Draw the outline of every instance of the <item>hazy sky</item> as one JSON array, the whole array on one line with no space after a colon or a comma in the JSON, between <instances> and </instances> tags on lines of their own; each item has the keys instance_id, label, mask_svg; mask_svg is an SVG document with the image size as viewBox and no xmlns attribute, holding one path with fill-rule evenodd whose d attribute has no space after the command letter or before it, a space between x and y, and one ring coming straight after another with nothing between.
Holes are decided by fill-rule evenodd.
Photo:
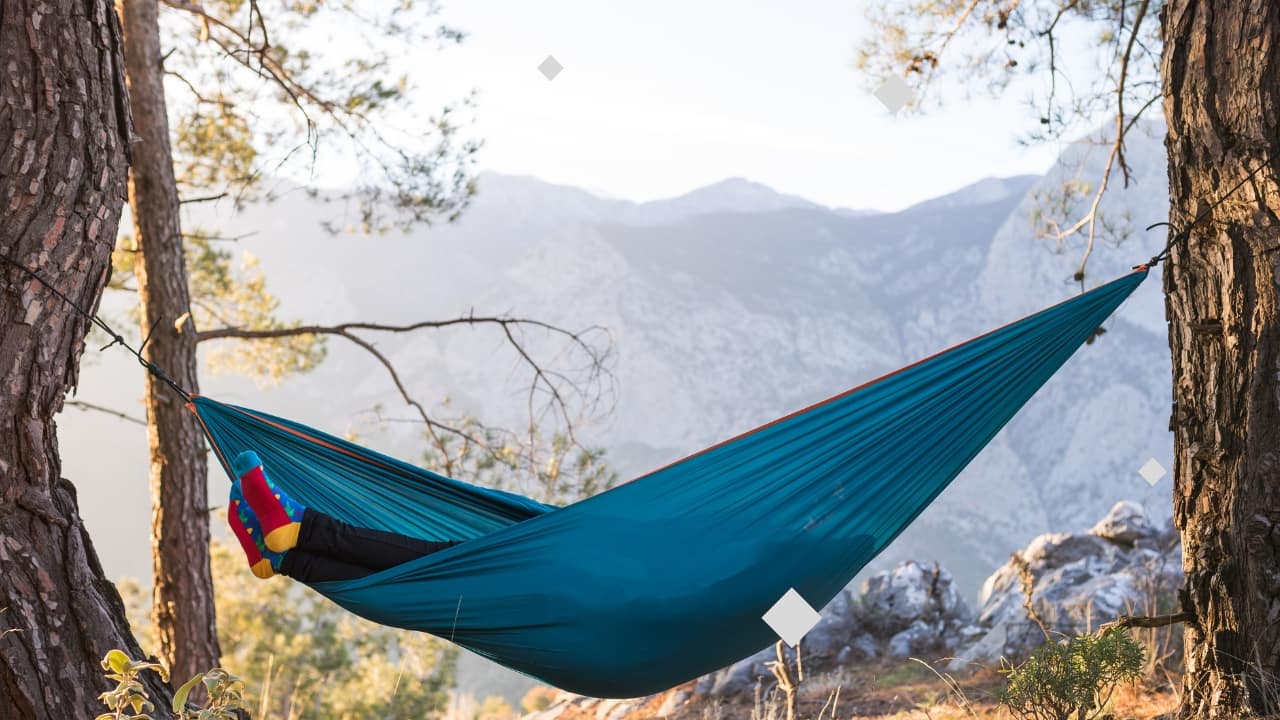
<instances>
[{"instance_id":1,"label":"hazy sky","mask_svg":"<svg viewBox=\"0 0 1280 720\"><path fill-rule=\"evenodd\" d=\"M477 128L486 143L479 160L483 169L526 174L638 201L673 195L731 176L741 176L832 206L892 209L947 192L984 176L1045 172L1060 147L1019 148L1014 139L1032 123L1022 90L998 99L955 103L926 117L896 118L872 94L854 64L858 43L866 29L862 2L843 0L796 0L746 4L724 0L624 2L561 0L520 3L503 0L444 1L443 19L470 33L463 45L440 53L424 52L417 82L445 95L473 86L480 89ZM547 81L535 68L550 54L565 67L555 81Z\"/></svg>"}]
</instances>

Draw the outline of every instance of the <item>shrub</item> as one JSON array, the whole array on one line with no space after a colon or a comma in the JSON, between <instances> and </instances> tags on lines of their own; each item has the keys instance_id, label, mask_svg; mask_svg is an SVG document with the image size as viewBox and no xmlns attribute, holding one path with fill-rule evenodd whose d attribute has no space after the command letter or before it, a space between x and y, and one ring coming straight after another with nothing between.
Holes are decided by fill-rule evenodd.
<instances>
[{"instance_id":1,"label":"shrub","mask_svg":"<svg viewBox=\"0 0 1280 720\"><path fill-rule=\"evenodd\" d=\"M152 670L158 673L167 681L168 677L165 668L159 664L146 661L135 661L125 653L119 650L110 650L101 663L108 679L116 682L116 688L100 694L99 698L109 711L100 715L95 720L149 720L154 704L150 701L144 685L137 679L144 670Z\"/></svg>"},{"instance_id":2,"label":"shrub","mask_svg":"<svg viewBox=\"0 0 1280 720\"><path fill-rule=\"evenodd\" d=\"M1021 720L1092 720L1101 716L1115 689L1121 684L1139 679L1145 666L1145 651L1124 629L1110 629L1096 635L1082 635L1059 641L1051 641L1040 647L1022 665L1005 668L1008 684L999 694L999 701Z\"/></svg>"},{"instance_id":3,"label":"shrub","mask_svg":"<svg viewBox=\"0 0 1280 720\"><path fill-rule=\"evenodd\" d=\"M439 714L448 705L448 691L455 683L457 649L432 636L380 626L353 615L304 586L281 577L261 581L248 572L239 549L215 538L210 545L222 662L249 681L242 702L257 720L377 718L381 720L417 720ZM143 639L149 635L147 596L136 582L119 583L136 634Z\"/></svg>"},{"instance_id":4,"label":"shrub","mask_svg":"<svg viewBox=\"0 0 1280 720\"><path fill-rule=\"evenodd\" d=\"M474 715L474 720L511 720L517 716L514 710L508 702L503 698L499 696L487 696L481 703L479 708Z\"/></svg>"},{"instance_id":5,"label":"shrub","mask_svg":"<svg viewBox=\"0 0 1280 720\"><path fill-rule=\"evenodd\" d=\"M198 674L182 685L173 697L172 710L177 720L237 720L243 710L243 684L240 679L219 668ZM134 660L121 650L110 650L101 663L108 679L117 682L116 687L101 694L99 698L109 711L100 715L95 720L150 720L154 707L143 684L138 679L143 671L155 671L167 682L168 676L164 667L158 663L142 660ZM199 707L187 704L191 691L202 684L207 697L204 704Z\"/></svg>"},{"instance_id":6,"label":"shrub","mask_svg":"<svg viewBox=\"0 0 1280 720\"><path fill-rule=\"evenodd\" d=\"M527 714L544 710L552 705L557 692L554 688L539 685L530 689L521 700L521 707Z\"/></svg>"}]
</instances>

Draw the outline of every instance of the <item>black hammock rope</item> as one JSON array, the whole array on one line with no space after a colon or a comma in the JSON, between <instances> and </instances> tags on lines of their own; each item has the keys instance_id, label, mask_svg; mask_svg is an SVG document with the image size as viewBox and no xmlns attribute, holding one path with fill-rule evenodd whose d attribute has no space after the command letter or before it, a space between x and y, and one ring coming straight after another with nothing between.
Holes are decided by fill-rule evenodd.
<instances>
[{"instance_id":1,"label":"black hammock rope","mask_svg":"<svg viewBox=\"0 0 1280 720\"><path fill-rule=\"evenodd\" d=\"M99 350L104 351L109 348L118 345L129 351L148 372L173 390L187 402L191 402L191 395L159 367L145 358L143 353L160 321L154 324L139 348L135 349L117 332L97 315L88 311L34 271L5 255L0 255L0 260L16 268L45 287L57 297L110 336L113 340ZM1172 236L1162 251L1142 265L1133 266L1133 269L1153 267L1166 260L1175 245L1188 239L1192 230L1224 202L1260 173L1273 160L1271 152L1255 168L1203 211L1196 215L1191 223L1180 229L1169 222L1157 222L1146 227L1147 232L1162 225L1172 230Z\"/></svg>"},{"instance_id":2,"label":"black hammock rope","mask_svg":"<svg viewBox=\"0 0 1280 720\"><path fill-rule=\"evenodd\" d=\"M1144 265L1134 266L1133 270L1142 267L1153 267L1163 261L1167 260L1172 249L1177 243L1184 242L1189 238L1191 230L1208 217L1231 196L1254 178L1266 167L1272 162L1274 151L1266 156L1254 169L1232 187L1218 199L1194 217L1191 223L1180 229L1169 222L1158 222L1147 226L1144 230L1149 231L1157 227L1166 226L1172 231L1172 236L1161 252L1154 256Z\"/></svg>"},{"instance_id":3,"label":"black hammock rope","mask_svg":"<svg viewBox=\"0 0 1280 720\"><path fill-rule=\"evenodd\" d=\"M150 341L152 335L162 320L154 324L146 337L137 349L130 345L123 336L98 316L85 309L37 273L5 255L0 255L0 260L18 269L45 287L57 297L112 338L111 342L98 350L103 351L117 345L123 347L135 356L140 364L152 375L179 394L187 402L191 401L191 395L159 367L145 358L143 352Z\"/></svg>"}]
</instances>

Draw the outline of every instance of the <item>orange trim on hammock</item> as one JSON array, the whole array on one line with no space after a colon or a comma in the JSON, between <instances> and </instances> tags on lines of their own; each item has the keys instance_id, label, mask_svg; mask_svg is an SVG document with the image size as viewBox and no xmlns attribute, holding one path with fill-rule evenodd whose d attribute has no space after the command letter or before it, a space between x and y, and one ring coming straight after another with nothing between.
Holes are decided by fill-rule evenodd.
<instances>
[{"instance_id":1,"label":"orange trim on hammock","mask_svg":"<svg viewBox=\"0 0 1280 720\"><path fill-rule=\"evenodd\" d=\"M210 446L213 449L224 469L229 471L231 466L227 461L225 456L196 408L193 401L186 404L187 408L191 410L196 417L209 441ZM198 396L191 396L193 400Z\"/></svg>"},{"instance_id":2,"label":"orange trim on hammock","mask_svg":"<svg viewBox=\"0 0 1280 720\"><path fill-rule=\"evenodd\" d=\"M251 418L257 421L288 433L313 443L341 453L360 461L375 465L383 469L398 473L402 471L392 466L387 465L367 456L356 453L331 443L322 439L283 425L263 417L253 412L233 406L223 405L229 409Z\"/></svg>"},{"instance_id":3,"label":"orange trim on hammock","mask_svg":"<svg viewBox=\"0 0 1280 720\"><path fill-rule=\"evenodd\" d=\"M615 486L611 490L656 474L674 466L710 452L813 410L841 399L978 340L1003 330L1024 320L1075 300L1076 296L1061 301L945 348L907 365L824 399L695 452ZM339 452L359 461L366 462L397 473L395 468L310 435L267 419L251 411L218 403L222 406L258 421L303 439ZM220 458L223 457L202 419L201 424ZM1147 273L1149 269L1145 264L1134 267L1130 274ZM1122 276L1088 292L1093 292L1108 284L1117 282L1126 276ZM192 400L199 396L192 394Z\"/></svg>"},{"instance_id":4,"label":"orange trim on hammock","mask_svg":"<svg viewBox=\"0 0 1280 720\"><path fill-rule=\"evenodd\" d=\"M701 450L692 453L656 469L652 470L616 486L620 487L653 475L672 467L767 429L790 419L841 399L959 348L1005 329L1024 320L1075 300L1080 296L1074 296L1004 324L998 327L943 349L914 362L854 387L734 436ZM1149 269L1145 265L1134 268L1129 274L1144 273ZM1117 282L1127 276L1121 276L1087 292L1091 292L1112 283Z\"/></svg>"}]
</instances>

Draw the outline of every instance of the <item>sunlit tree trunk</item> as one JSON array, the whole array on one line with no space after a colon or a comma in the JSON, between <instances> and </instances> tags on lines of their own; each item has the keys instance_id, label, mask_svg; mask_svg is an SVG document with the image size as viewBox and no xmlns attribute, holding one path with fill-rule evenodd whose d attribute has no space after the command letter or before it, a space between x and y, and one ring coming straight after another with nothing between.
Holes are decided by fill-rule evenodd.
<instances>
[{"instance_id":1,"label":"sunlit tree trunk","mask_svg":"<svg viewBox=\"0 0 1280 720\"><path fill-rule=\"evenodd\" d=\"M1280 3L1238 0L1172 0L1162 16L1164 90L1172 222L1182 228L1261 164L1267 166L1192 230L1188 244L1175 248L1165 273L1173 371L1175 451L1174 512L1185 550L1186 587L1183 602L1196 620L1186 628L1186 668L1180 713L1183 718L1239 718L1251 713L1277 712L1280 677L1280 319L1277 308L1280 232L1277 174L1280 163Z\"/></svg>"},{"instance_id":2,"label":"sunlit tree trunk","mask_svg":"<svg viewBox=\"0 0 1280 720\"><path fill-rule=\"evenodd\" d=\"M79 515L74 487L62 476L54 417L74 383L89 324L47 289L8 264L0 265L0 718L92 718L103 709L96 696L108 687L98 663L110 648L119 648L141 658L115 586L106 579ZM107 0L5 0L0 11L0 242L0 255L33 270L76 302L94 309L107 281L110 255L125 194L129 125L118 21ZM167 706L168 691L153 675L143 678L162 710ZM92 482L122 482L120 478L99 477Z\"/></svg>"},{"instance_id":3,"label":"sunlit tree trunk","mask_svg":"<svg viewBox=\"0 0 1280 720\"><path fill-rule=\"evenodd\" d=\"M128 190L137 252L135 266L143 337L150 337L145 356L191 393L198 391L195 330L189 318L189 297L163 82L164 74L155 0L129 0L122 9L125 38L125 56L134 124L140 140L134 147ZM220 653L216 632L214 602L209 559L209 528L205 453L197 421L174 391L154 377L148 375L145 390L148 426L152 499L153 619L160 656L176 678L186 678L218 665Z\"/></svg>"}]
</instances>

